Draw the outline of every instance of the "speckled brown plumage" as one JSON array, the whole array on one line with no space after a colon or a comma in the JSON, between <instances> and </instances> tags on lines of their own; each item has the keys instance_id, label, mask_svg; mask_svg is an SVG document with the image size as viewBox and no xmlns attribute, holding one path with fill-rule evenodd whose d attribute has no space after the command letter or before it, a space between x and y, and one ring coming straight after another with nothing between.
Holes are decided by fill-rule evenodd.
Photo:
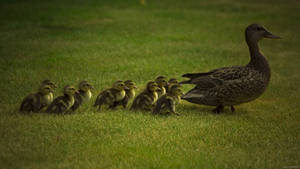
<instances>
[{"instance_id":1,"label":"speckled brown plumage","mask_svg":"<svg viewBox=\"0 0 300 169\"><path fill-rule=\"evenodd\" d=\"M217 106L214 111L218 113L223 110L224 106L231 106L231 110L234 111L234 105L236 105L254 100L260 96L264 92L268 85L271 77L270 69L267 59L260 53L257 42L264 37L267 38L280 38L272 34L266 30L263 26L257 24L253 24L248 26L245 32L246 36L246 41L249 47L251 59L247 65L243 66L226 67L213 70L209 72L201 73L192 73L184 74L183 77L191 78L189 80L181 82L181 84L195 84L196 86L181 98L193 103L213 106Z\"/></svg>"}]
</instances>

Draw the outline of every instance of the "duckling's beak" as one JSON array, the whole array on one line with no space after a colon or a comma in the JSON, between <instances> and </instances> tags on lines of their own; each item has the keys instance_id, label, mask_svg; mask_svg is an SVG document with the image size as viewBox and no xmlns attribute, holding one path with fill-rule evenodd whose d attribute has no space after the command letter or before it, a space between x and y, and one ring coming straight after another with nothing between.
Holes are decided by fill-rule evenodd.
<instances>
[{"instance_id":1,"label":"duckling's beak","mask_svg":"<svg viewBox=\"0 0 300 169\"><path fill-rule=\"evenodd\" d=\"M54 93L54 91L51 87L50 89L50 92L53 93Z\"/></svg>"},{"instance_id":2,"label":"duckling's beak","mask_svg":"<svg viewBox=\"0 0 300 169\"><path fill-rule=\"evenodd\" d=\"M281 37L273 34L270 32L266 30L265 29L264 37L266 38L277 39L281 39Z\"/></svg>"},{"instance_id":3,"label":"duckling's beak","mask_svg":"<svg viewBox=\"0 0 300 169\"><path fill-rule=\"evenodd\" d=\"M124 86L125 91L126 90L128 90L130 89L126 86Z\"/></svg>"},{"instance_id":4,"label":"duckling's beak","mask_svg":"<svg viewBox=\"0 0 300 169\"><path fill-rule=\"evenodd\" d=\"M162 91L161 88L157 88L156 90L157 92L161 92Z\"/></svg>"},{"instance_id":5,"label":"duckling's beak","mask_svg":"<svg viewBox=\"0 0 300 169\"><path fill-rule=\"evenodd\" d=\"M181 96L185 95L184 94L183 91L180 92Z\"/></svg>"},{"instance_id":6,"label":"duckling's beak","mask_svg":"<svg viewBox=\"0 0 300 169\"><path fill-rule=\"evenodd\" d=\"M135 86L132 88L137 89L137 86Z\"/></svg>"},{"instance_id":7,"label":"duckling's beak","mask_svg":"<svg viewBox=\"0 0 300 169\"><path fill-rule=\"evenodd\" d=\"M91 90L92 90L96 89L94 87L90 85Z\"/></svg>"}]
</instances>

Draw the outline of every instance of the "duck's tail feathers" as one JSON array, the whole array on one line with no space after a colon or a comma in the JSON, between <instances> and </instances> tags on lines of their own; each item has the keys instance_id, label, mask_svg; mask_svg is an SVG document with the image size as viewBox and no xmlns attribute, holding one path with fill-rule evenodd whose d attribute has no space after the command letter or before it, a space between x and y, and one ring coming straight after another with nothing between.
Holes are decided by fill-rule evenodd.
<instances>
[{"instance_id":1,"label":"duck's tail feathers","mask_svg":"<svg viewBox=\"0 0 300 169\"><path fill-rule=\"evenodd\" d=\"M191 80L185 80L187 81L182 81L178 83L180 84L191 84Z\"/></svg>"},{"instance_id":2,"label":"duck's tail feathers","mask_svg":"<svg viewBox=\"0 0 300 169\"><path fill-rule=\"evenodd\" d=\"M184 77L192 79L200 76L208 75L212 72L207 72L203 73L188 73L181 76Z\"/></svg>"}]
</instances>

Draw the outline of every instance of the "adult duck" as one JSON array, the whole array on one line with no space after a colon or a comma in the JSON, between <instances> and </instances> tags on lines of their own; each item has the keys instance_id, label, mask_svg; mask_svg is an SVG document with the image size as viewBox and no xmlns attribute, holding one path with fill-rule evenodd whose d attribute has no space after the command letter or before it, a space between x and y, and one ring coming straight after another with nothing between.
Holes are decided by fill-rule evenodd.
<instances>
[{"instance_id":1,"label":"adult duck","mask_svg":"<svg viewBox=\"0 0 300 169\"><path fill-rule=\"evenodd\" d=\"M212 111L219 113L224 110L224 106L230 106L233 113L235 110L234 105L237 105L255 100L257 98L265 91L270 81L271 73L268 62L259 49L258 45L258 41L264 38L279 39L279 36L274 35L261 25L257 24L251 24L246 29L245 33L246 41L250 51L251 60L247 65L243 66L224 67L203 73L188 73L181 76L191 79L181 82L181 84L194 84L196 86L184 95L181 98L192 103L213 106L217 107Z\"/></svg>"}]
</instances>

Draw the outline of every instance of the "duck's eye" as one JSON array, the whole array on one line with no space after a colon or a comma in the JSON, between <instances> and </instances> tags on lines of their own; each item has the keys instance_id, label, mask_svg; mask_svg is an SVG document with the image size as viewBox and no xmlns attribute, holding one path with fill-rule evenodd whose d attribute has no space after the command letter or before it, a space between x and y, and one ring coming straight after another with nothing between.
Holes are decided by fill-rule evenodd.
<instances>
[{"instance_id":1,"label":"duck's eye","mask_svg":"<svg viewBox=\"0 0 300 169\"><path fill-rule=\"evenodd\" d=\"M263 30L263 28L259 27L257 27L256 30L259 31Z\"/></svg>"}]
</instances>

